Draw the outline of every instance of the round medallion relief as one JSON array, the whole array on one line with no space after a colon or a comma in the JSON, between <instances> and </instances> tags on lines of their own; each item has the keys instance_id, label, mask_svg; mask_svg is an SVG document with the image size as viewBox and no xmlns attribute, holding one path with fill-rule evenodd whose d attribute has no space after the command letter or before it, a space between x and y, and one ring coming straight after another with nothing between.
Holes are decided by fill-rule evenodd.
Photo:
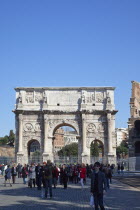
<instances>
[{"instance_id":1,"label":"round medallion relief","mask_svg":"<svg viewBox=\"0 0 140 210\"><path fill-rule=\"evenodd\" d=\"M41 129L41 125L38 123L36 123L35 126L35 131L40 131Z\"/></svg>"},{"instance_id":2,"label":"round medallion relief","mask_svg":"<svg viewBox=\"0 0 140 210\"><path fill-rule=\"evenodd\" d=\"M89 132L94 132L96 128L95 124L91 123L89 125L88 123L87 130Z\"/></svg>"},{"instance_id":3,"label":"round medallion relief","mask_svg":"<svg viewBox=\"0 0 140 210\"><path fill-rule=\"evenodd\" d=\"M31 131L33 129L33 125L30 123L26 123L24 127L24 130L27 131Z\"/></svg>"}]
</instances>

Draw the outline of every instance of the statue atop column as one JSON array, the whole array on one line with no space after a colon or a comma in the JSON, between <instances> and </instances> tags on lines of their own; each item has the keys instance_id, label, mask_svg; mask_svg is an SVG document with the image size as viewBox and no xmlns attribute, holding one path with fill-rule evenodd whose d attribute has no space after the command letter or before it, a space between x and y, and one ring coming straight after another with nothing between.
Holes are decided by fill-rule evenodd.
<instances>
[{"instance_id":1,"label":"statue atop column","mask_svg":"<svg viewBox=\"0 0 140 210\"><path fill-rule=\"evenodd\" d=\"M18 101L21 105L22 103L22 96L20 91L19 93Z\"/></svg>"},{"instance_id":2,"label":"statue atop column","mask_svg":"<svg viewBox=\"0 0 140 210\"><path fill-rule=\"evenodd\" d=\"M45 91L43 94L43 100L44 104L47 104L47 96Z\"/></svg>"},{"instance_id":3,"label":"statue atop column","mask_svg":"<svg viewBox=\"0 0 140 210\"><path fill-rule=\"evenodd\" d=\"M111 99L108 91L107 96L107 104L111 104Z\"/></svg>"},{"instance_id":4,"label":"statue atop column","mask_svg":"<svg viewBox=\"0 0 140 210\"><path fill-rule=\"evenodd\" d=\"M86 100L85 97L85 92L82 92L82 102L84 105Z\"/></svg>"}]
</instances>

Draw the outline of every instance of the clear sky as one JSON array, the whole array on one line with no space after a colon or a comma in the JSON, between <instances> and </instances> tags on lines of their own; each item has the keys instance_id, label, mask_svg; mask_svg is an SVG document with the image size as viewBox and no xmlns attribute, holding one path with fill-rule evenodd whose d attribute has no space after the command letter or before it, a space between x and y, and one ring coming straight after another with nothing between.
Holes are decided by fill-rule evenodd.
<instances>
[{"instance_id":1,"label":"clear sky","mask_svg":"<svg viewBox=\"0 0 140 210\"><path fill-rule=\"evenodd\" d=\"M116 117L116 127L127 127L127 123L129 116L129 101L131 94L131 81L134 80L140 82L140 0L1 0L0 4L0 88L0 137L9 133L9 130L15 128L14 115L12 112L15 102L15 93L14 88L20 86L31 87L52 86L112 86L116 87L115 94L115 101L116 107L119 111Z\"/></svg>"}]
</instances>

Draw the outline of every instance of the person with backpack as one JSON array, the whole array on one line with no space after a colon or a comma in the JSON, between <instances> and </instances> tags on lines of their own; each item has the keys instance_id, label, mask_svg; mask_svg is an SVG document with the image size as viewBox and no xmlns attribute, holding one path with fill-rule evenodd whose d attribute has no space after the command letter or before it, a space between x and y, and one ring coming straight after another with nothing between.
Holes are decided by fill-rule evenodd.
<instances>
[{"instance_id":1,"label":"person with backpack","mask_svg":"<svg viewBox=\"0 0 140 210\"><path fill-rule=\"evenodd\" d=\"M7 168L5 171L5 180L4 184L5 188L6 186L7 179L9 181L9 185L12 186L11 181L11 169L9 164Z\"/></svg>"},{"instance_id":2,"label":"person with backpack","mask_svg":"<svg viewBox=\"0 0 140 210\"><path fill-rule=\"evenodd\" d=\"M44 173L45 185L45 198L47 198L48 194L48 188L49 190L50 198L52 198L52 174L53 168L52 164L50 160L47 160L47 163L44 169Z\"/></svg>"}]
</instances>

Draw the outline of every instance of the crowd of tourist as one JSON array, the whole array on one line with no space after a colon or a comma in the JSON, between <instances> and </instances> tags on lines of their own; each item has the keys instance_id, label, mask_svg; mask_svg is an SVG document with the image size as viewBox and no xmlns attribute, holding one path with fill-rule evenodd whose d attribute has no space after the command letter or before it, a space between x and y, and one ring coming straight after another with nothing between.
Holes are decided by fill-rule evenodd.
<instances>
[{"instance_id":1,"label":"crowd of tourist","mask_svg":"<svg viewBox=\"0 0 140 210\"><path fill-rule=\"evenodd\" d=\"M83 162L80 166L80 164L63 164L58 166L53 164L52 164L50 160L46 161L48 162L43 162L42 164L38 163L38 164L31 163L30 165L28 164L23 165L23 166L19 163L18 165L14 164L10 165L6 165L2 164L0 167L1 174L5 177L4 187L8 184L12 187L12 184L15 184L17 178L22 178L23 180L23 184L28 186L30 188L37 187L38 190L41 190L41 197L43 198L47 198L48 196L52 199L53 193L52 188L56 188L58 183L63 186L64 189L67 189L68 183L72 182L70 183L76 184L80 183L82 189L84 189L84 185L86 184L86 180L87 178L91 178L91 194L95 194L94 195L95 204L103 205L103 197L98 197L95 192L99 190L101 185L101 189L105 189L106 190L110 188L110 184L112 181L112 176L114 169L114 165L106 165L106 166L97 162L97 164L91 165L86 164L86 166ZM99 169L99 174L97 169ZM104 207L101 208L104 209Z\"/></svg>"}]
</instances>

